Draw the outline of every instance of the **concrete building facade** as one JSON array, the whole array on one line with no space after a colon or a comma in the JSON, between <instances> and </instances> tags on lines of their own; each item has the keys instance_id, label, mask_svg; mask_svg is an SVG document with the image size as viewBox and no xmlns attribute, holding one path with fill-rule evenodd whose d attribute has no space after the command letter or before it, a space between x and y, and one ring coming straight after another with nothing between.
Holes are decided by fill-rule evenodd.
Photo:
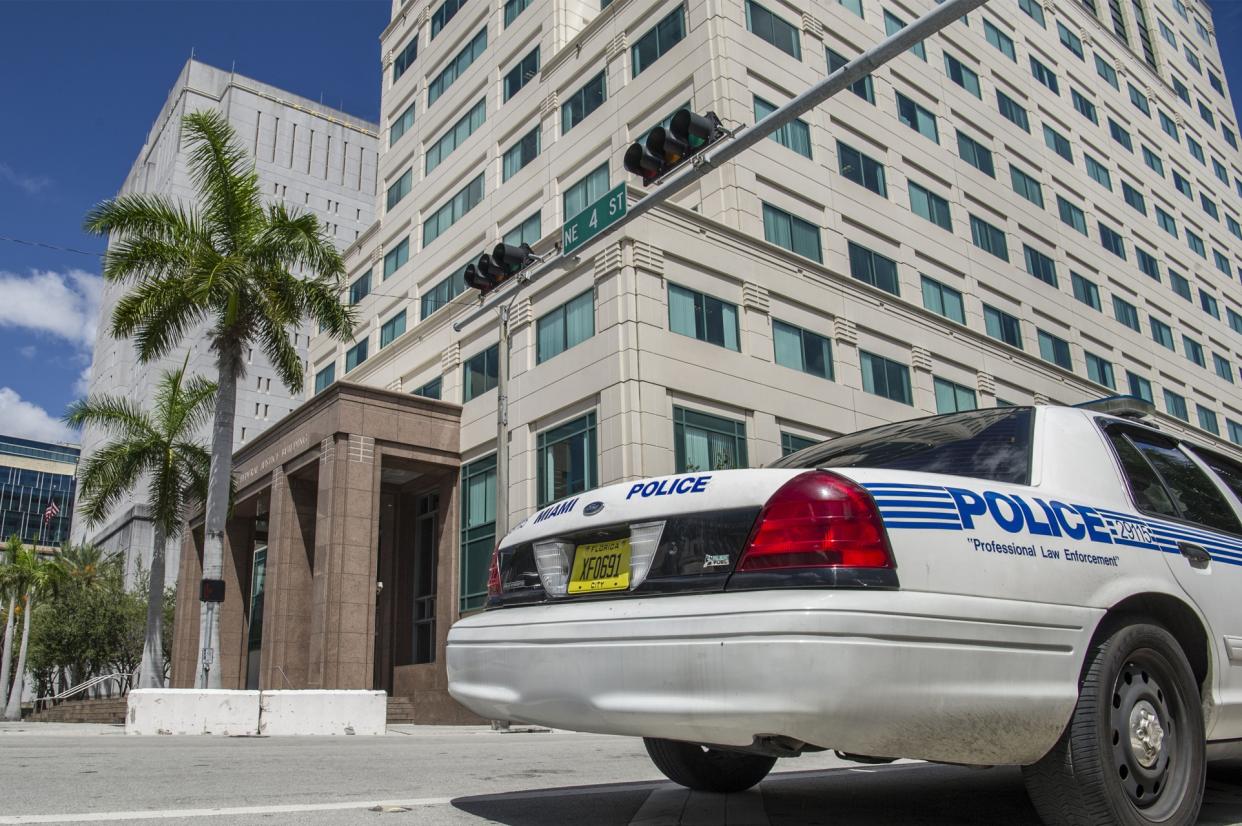
<instances>
[{"instance_id":1,"label":"concrete building facade","mask_svg":"<svg viewBox=\"0 0 1242 826\"><path fill-rule=\"evenodd\" d=\"M1226 446L1242 442L1242 288L1242 154L1207 6L1197 0L993 0L649 214L514 296L507 443L509 525L550 502L599 484L688 470L763 464L807 443L880 423L949 411L1006 404L1073 403L1116 393L1143 395L1159 406L1162 426ZM624 181L632 201L643 191L620 166L624 149L683 106L716 113L726 125L752 122L928 8L931 0L817 0L795 6L780 0L610 0L507 0L499 5L447 0L426 5L396 0L382 43L383 93L377 219L346 251L350 283L342 297L359 311L358 337L345 344L313 337L308 360L325 397L361 385L397 398L428 397L459 408L456 502L436 564L436 605L448 622L483 605L495 530L497 326L491 314L455 332L452 325L478 302L461 281L463 266L502 239L553 250L563 222ZM371 589L348 621L371 629L363 646L378 663L385 608ZM383 512L365 495L350 515L378 527ZM376 527L371 575L382 588L382 528ZM416 705L412 717L430 722L448 704ZM427 597L399 585L397 605Z\"/></svg>"},{"instance_id":2,"label":"concrete building facade","mask_svg":"<svg viewBox=\"0 0 1242 826\"><path fill-rule=\"evenodd\" d=\"M264 199L316 214L341 249L353 242L373 222L377 148L376 125L240 75L191 60L184 65L118 194L152 193L190 202L196 197L181 126L184 115L211 108L225 113L247 151L254 157ZM179 367L189 350L189 372L215 378L214 357L199 330L185 335L184 344L157 364L139 365L131 340L116 340L109 334L111 313L127 287L107 284L102 298L99 330L92 363L89 393L116 394L149 406L162 371ZM284 387L262 351L248 353L247 374L239 383L236 413L235 447L243 446L299 405L307 391L294 396ZM149 564L153 536L142 484L133 495L122 502L102 525L87 527L81 517L75 520L74 536L77 541L92 541L112 552L125 552L129 572ZM83 434L83 457L88 458L108 437L99 429L87 428ZM305 325L291 333L304 360L313 329ZM170 577L176 575L177 553L168 553ZM209 423L198 436L205 445L209 442Z\"/></svg>"}]
</instances>

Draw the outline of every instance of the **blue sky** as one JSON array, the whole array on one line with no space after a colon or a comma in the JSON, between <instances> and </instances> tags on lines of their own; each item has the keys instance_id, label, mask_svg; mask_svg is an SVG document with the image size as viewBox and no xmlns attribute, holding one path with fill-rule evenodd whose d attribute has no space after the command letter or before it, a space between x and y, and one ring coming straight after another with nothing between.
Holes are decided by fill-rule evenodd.
<instances>
[{"instance_id":1,"label":"blue sky","mask_svg":"<svg viewBox=\"0 0 1242 826\"><path fill-rule=\"evenodd\" d=\"M0 135L0 432L47 440L72 436L58 421L66 405L80 394L93 345L101 241L81 233L81 219L93 204L116 193L191 48L204 61L242 73L373 121L378 118L380 88L378 36L389 20L389 0L263 0L248 2L162 0L78 2L0 0L0 93L4 117ZM1242 0L1217 0L1213 3L1218 42L1242 45ZM1225 48L1225 67L1232 93L1242 96L1242 50ZM88 254L10 241L6 238L82 251Z\"/></svg>"}]
</instances>

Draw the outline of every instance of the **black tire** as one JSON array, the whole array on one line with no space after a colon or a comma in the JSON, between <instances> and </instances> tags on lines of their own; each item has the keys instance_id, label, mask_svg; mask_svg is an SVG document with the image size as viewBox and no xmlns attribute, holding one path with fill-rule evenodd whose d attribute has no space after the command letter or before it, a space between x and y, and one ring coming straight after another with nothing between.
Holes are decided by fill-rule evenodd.
<instances>
[{"instance_id":1,"label":"black tire","mask_svg":"<svg viewBox=\"0 0 1242 826\"><path fill-rule=\"evenodd\" d=\"M645 747L654 764L670 780L693 790L721 793L736 793L750 788L766 778L777 758L710 748L691 743L653 738L644 738Z\"/></svg>"},{"instance_id":2,"label":"black tire","mask_svg":"<svg viewBox=\"0 0 1242 826\"><path fill-rule=\"evenodd\" d=\"M1069 724L1054 748L1037 763L1022 769L1027 791L1042 820L1049 826L1194 826L1203 800L1206 771L1204 725L1199 691L1187 658L1172 635L1149 619L1135 618L1102 631L1083 671L1078 702Z\"/></svg>"}]
</instances>

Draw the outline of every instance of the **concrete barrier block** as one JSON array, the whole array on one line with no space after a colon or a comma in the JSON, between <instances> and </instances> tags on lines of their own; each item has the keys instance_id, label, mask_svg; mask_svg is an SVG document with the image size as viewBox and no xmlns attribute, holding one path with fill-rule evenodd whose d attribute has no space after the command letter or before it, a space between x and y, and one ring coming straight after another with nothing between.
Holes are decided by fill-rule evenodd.
<instances>
[{"instance_id":1,"label":"concrete barrier block","mask_svg":"<svg viewBox=\"0 0 1242 826\"><path fill-rule=\"evenodd\" d=\"M259 691L180 689L136 689L129 692L125 733L139 735L176 734L255 735L259 733Z\"/></svg>"},{"instance_id":2,"label":"concrete barrier block","mask_svg":"<svg viewBox=\"0 0 1242 826\"><path fill-rule=\"evenodd\" d=\"M259 718L259 734L271 736L304 735L382 735L386 733L387 695L382 691L350 690L275 690L261 692Z\"/></svg>"}]
</instances>

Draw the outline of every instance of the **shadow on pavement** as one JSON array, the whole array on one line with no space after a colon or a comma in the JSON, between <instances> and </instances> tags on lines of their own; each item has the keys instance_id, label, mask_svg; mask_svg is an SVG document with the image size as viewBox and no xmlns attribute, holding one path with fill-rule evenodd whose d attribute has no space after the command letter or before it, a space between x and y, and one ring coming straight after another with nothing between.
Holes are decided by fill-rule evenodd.
<instances>
[{"instance_id":1,"label":"shadow on pavement","mask_svg":"<svg viewBox=\"0 0 1242 826\"><path fill-rule=\"evenodd\" d=\"M451 805L464 812L509 826L541 826L564 823L589 823L593 826L661 826L680 823L698 826L876 826L884 823L923 826L1041 826L1027 797L1017 768L974 769L927 764L907 764L771 774L758 791L728 796L689 793L670 783L630 783L572 787L457 798ZM1242 823L1242 762L1211 767L1200 826L1234 826ZM667 805L656 818L649 802L659 796L673 805L671 816Z\"/></svg>"}]
</instances>

